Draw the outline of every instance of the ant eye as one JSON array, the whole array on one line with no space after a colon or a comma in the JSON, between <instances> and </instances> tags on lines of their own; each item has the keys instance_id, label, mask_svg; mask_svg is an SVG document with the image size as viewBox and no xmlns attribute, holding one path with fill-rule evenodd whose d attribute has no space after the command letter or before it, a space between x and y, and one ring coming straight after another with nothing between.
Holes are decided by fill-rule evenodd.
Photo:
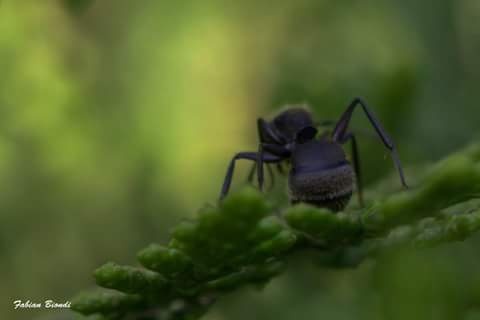
<instances>
[{"instance_id":1,"label":"ant eye","mask_svg":"<svg viewBox=\"0 0 480 320\"><path fill-rule=\"evenodd\" d=\"M296 142L301 144L309 141L315 138L315 137L317 133L317 129L313 127L309 126L305 127L298 132L297 132L295 140Z\"/></svg>"}]
</instances>

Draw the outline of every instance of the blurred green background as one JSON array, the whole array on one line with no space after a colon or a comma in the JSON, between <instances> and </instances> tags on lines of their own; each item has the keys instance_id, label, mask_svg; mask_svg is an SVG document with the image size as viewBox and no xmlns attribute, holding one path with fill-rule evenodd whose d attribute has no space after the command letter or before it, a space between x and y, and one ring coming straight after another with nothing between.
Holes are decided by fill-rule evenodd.
<instances>
[{"instance_id":1,"label":"blurred green background","mask_svg":"<svg viewBox=\"0 0 480 320\"><path fill-rule=\"evenodd\" d=\"M309 103L319 119L336 119L354 96L362 96L368 101L398 145L405 166L434 160L478 138L480 61L480 4L479 0L397 1L343 1L309 0L265 2L251 1L69 1L1 0L0 7L0 319L32 319L53 314L43 310L13 310L14 299L37 301L48 299L63 301L93 284L92 270L107 260L135 264L135 252L151 242L166 242L169 228L184 217L193 217L197 208L216 201L228 160L238 150L256 150L255 118L270 114L287 103ZM480 319L479 237L428 251L393 254L354 270L330 271L315 266L303 255L292 259L288 272L261 292L248 288L221 301L205 319ZM392 164L381 144L367 134L360 138L363 172L369 184L392 171ZM374 133L359 111L352 125L360 130ZM243 184L248 165L241 164L236 175L234 189ZM279 181L282 192L286 181Z\"/></svg>"}]
</instances>

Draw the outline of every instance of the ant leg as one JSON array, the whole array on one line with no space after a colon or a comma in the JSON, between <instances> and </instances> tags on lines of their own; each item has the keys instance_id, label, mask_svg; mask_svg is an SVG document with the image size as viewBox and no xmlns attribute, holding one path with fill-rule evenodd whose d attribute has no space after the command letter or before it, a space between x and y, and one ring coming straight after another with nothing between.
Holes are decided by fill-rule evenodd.
<instances>
[{"instance_id":1,"label":"ant leg","mask_svg":"<svg viewBox=\"0 0 480 320\"><path fill-rule=\"evenodd\" d=\"M402 166L395 146L393 142L384 129L380 123L369 109L365 103L359 98L355 98L350 104L337 123L332 133L332 137L334 141L339 142L344 140L347 135L347 131L350 120L353 112L356 106L360 105L365 113L368 119L381 139L386 148L390 151L393 161L397 170L399 174L402 185L406 188L408 188L405 179Z\"/></svg>"},{"instance_id":2,"label":"ant leg","mask_svg":"<svg viewBox=\"0 0 480 320\"><path fill-rule=\"evenodd\" d=\"M258 155L256 152L240 152L235 155L232 159L228 167L227 171L221 191L220 196L220 200L224 198L228 193L231 183L233 176L235 165L236 160L244 159L246 160L257 161ZM279 162L284 160L284 158L267 153L262 157L265 163L274 163Z\"/></svg>"},{"instance_id":3,"label":"ant leg","mask_svg":"<svg viewBox=\"0 0 480 320\"><path fill-rule=\"evenodd\" d=\"M264 161L265 163L264 154L267 152L272 155L274 155L282 159L288 158L291 152L288 149L281 145L274 144L268 143L260 143L259 148L257 154L257 174L259 190L263 191L264 176L263 165Z\"/></svg>"},{"instance_id":4,"label":"ant leg","mask_svg":"<svg viewBox=\"0 0 480 320\"><path fill-rule=\"evenodd\" d=\"M261 192L263 191L263 185L264 179L263 168L264 156L263 158L264 153L263 149L263 145L261 142L259 145L258 153L257 151L256 165L257 171L258 187Z\"/></svg>"},{"instance_id":5,"label":"ant leg","mask_svg":"<svg viewBox=\"0 0 480 320\"><path fill-rule=\"evenodd\" d=\"M248 183L253 185L253 180L256 169L256 163L254 163L251 167L251 168L247 177L247 181Z\"/></svg>"},{"instance_id":6,"label":"ant leg","mask_svg":"<svg viewBox=\"0 0 480 320\"><path fill-rule=\"evenodd\" d=\"M361 207L364 207L363 194L363 186L360 166L360 162L358 149L357 142L356 138L354 134L350 132L350 133L346 134L343 141L341 141L342 144L347 142L349 141L351 142L352 152L352 157L354 169L356 177L356 181L358 197L359 203Z\"/></svg>"},{"instance_id":7,"label":"ant leg","mask_svg":"<svg viewBox=\"0 0 480 320\"><path fill-rule=\"evenodd\" d=\"M275 184L275 176L273 172L272 167L271 168L270 164L265 165L267 166L267 170L269 174L270 182L270 184L268 190L274 189L273 188Z\"/></svg>"},{"instance_id":8,"label":"ant leg","mask_svg":"<svg viewBox=\"0 0 480 320\"><path fill-rule=\"evenodd\" d=\"M251 168L247 177L247 183L253 185L253 180L256 169L256 163L254 163ZM270 184L269 189L272 189L275 183L275 177L272 169L270 165L267 164L268 173L269 173Z\"/></svg>"},{"instance_id":9,"label":"ant leg","mask_svg":"<svg viewBox=\"0 0 480 320\"><path fill-rule=\"evenodd\" d=\"M272 128L267 121L262 118L257 118L257 128L260 142L258 151L257 156L256 164L257 170L258 186L261 192L263 189L264 176L263 173L263 161L264 163L263 154L263 143L269 143L283 145L283 140Z\"/></svg>"}]
</instances>

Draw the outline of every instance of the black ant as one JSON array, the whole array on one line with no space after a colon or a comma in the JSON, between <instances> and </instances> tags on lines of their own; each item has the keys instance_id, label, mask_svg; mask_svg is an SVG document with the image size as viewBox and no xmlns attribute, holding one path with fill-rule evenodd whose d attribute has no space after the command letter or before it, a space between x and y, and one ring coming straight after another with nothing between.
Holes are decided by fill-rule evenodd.
<instances>
[{"instance_id":1,"label":"black ant","mask_svg":"<svg viewBox=\"0 0 480 320\"><path fill-rule=\"evenodd\" d=\"M390 152L399 174L402 185L407 188L401 164L394 144L379 122L361 98L355 98L351 103L335 125L331 134L327 133L316 139L317 130L310 112L303 108L290 108L277 115L270 123L259 117L257 122L260 144L257 152L238 152L231 161L227 171L220 195L220 199L224 198L228 193L232 179L236 160L243 159L255 161L259 190L263 188L264 177L263 164L278 163L289 160L291 165L288 181L291 203L305 202L320 207L325 207L335 211L339 211L344 209L351 197L356 183L360 205L363 206L362 186L357 145L355 135L347 129L353 112L356 106L360 105L385 146ZM353 168L347 158L341 144L351 141Z\"/></svg>"}]
</instances>

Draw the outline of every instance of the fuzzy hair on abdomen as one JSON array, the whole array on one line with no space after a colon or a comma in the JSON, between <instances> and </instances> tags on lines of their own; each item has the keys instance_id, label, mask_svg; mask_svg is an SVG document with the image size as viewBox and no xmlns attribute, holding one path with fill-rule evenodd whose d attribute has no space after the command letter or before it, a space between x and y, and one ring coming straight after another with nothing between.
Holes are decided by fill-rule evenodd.
<instances>
[{"instance_id":1,"label":"fuzzy hair on abdomen","mask_svg":"<svg viewBox=\"0 0 480 320\"><path fill-rule=\"evenodd\" d=\"M336 211L343 210L348 203L352 195L355 181L355 174L350 164L345 164L338 167L312 172L290 172L289 179L289 191L292 204L293 203L303 202L312 204L319 207L324 207Z\"/></svg>"}]
</instances>

